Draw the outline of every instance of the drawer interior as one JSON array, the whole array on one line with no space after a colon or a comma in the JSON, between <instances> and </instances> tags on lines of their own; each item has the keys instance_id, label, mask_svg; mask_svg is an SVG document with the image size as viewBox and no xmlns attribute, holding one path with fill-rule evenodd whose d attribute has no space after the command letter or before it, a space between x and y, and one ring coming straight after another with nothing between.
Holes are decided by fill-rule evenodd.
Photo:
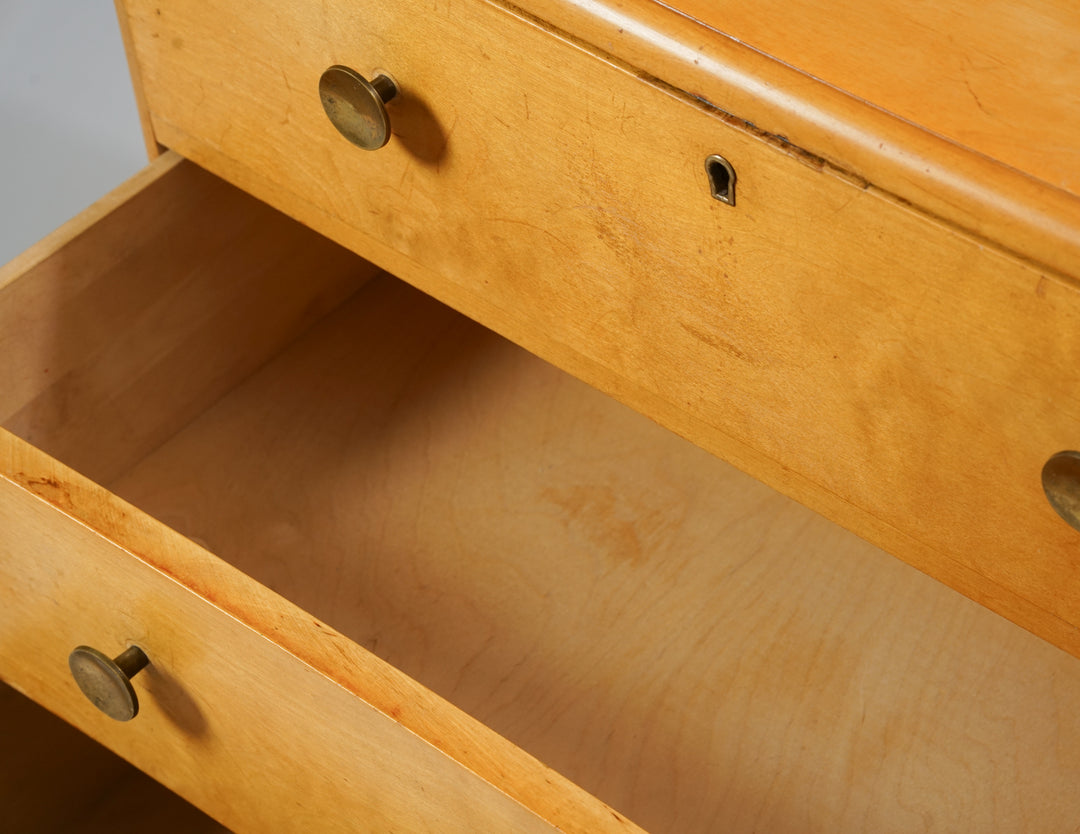
<instances>
[{"instance_id":1,"label":"drawer interior","mask_svg":"<svg viewBox=\"0 0 1080 834\"><path fill-rule=\"evenodd\" d=\"M173 162L148 186L55 254L0 277L0 311L4 424L288 598L475 717L652 832L913 830L931 820L943 830L1062 828L1080 814L1080 663L888 556L562 372L186 163Z\"/></svg>"}]
</instances>

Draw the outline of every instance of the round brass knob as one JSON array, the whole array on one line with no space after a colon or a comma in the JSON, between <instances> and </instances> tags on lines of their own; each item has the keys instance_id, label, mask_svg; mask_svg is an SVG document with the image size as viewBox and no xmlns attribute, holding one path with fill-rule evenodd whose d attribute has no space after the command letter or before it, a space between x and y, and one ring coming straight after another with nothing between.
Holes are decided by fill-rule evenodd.
<instances>
[{"instance_id":1,"label":"round brass knob","mask_svg":"<svg viewBox=\"0 0 1080 834\"><path fill-rule=\"evenodd\" d=\"M390 136L390 122L385 105L397 95L397 86L389 76L380 74L370 82L357 72L345 66L335 65L324 71L319 82L320 96L324 110L334 127L349 141L365 150L377 150L386 144Z\"/></svg>"},{"instance_id":2,"label":"round brass knob","mask_svg":"<svg viewBox=\"0 0 1080 834\"><path fill-rule=\"evenodd\" d=\"M137 714L139 709L138 698L129 680L150 662L146 655L137 645L130 647L114 659L89 646L79 646L69 655L69 667L76 682L81 690L97 708L112 718L121 721L132 720Z\"/></svg>"},{"instance_id":3,"label":"round brass knob","mask_svg":"<svg viewBox=\"0 0 1080 834\"><path fill-rule=\"evenodd\" d=\"M1080 530L1080 452L1072 451L1062 451L1052 456L1042 468L1042 482L1045 494L1054 510L1075 529Z\"/></svg>"}]
</instances>

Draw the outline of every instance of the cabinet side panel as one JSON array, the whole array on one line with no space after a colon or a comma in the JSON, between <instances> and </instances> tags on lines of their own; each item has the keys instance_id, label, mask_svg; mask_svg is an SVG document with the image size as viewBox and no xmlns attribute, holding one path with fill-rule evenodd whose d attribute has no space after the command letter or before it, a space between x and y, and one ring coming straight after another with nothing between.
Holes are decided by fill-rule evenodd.
<instances>
[{"instance_id":1,"label":"cabinet side panel","mask_svg":"<svg viewBox=\"0 0 1080 834\"><path fill-rule=\"evenodd\" d=\"M161 155L167 149L155 137L143 86L141 69L134 49L125 0L114 0L119 29L123 40L137 108L148 157L151 161Z\"/></svg>"}]
</instances>

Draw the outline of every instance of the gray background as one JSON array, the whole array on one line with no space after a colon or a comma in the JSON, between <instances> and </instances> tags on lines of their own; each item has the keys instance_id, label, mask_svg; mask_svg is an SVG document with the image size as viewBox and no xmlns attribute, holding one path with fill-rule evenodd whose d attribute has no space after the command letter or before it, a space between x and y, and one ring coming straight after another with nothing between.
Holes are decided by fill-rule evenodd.
<instances>
[{"instance_id":1,"label":"gray background","mask_svg":"<svg viewBox=\"0 0 1080 834\"><path fill-rule=\"evenodd\" d=\"M0 264L3 264L144 166L147 158L112 0L0 0Z\"/></svg>"}]
</instances>

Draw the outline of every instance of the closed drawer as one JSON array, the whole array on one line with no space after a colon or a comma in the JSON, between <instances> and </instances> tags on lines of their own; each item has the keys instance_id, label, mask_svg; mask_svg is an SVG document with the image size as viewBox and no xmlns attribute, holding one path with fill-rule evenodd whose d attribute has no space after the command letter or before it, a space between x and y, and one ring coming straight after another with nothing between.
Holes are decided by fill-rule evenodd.
<instances>
[{"instance_id":1,"label":"closed drawer","mask_svg":"<svg viewBox=\"0 0 1080 834\"><path fill-rule=\"evenodd\" d=\"M125 5L153 132L160 140L472 317L1074 654L1080 653L1080 533L1060 521L1044 498L1039 473L1052 454L1080 446L1076 377L1080 352L1080 302L1075 277L1040 268L973 238L671 87L604 59L597 49L493 3L381 4L291 2L256 14L243 2L157 4L130 0ZM333 63L392 73L402 92L389 106L395 135L384 149L366 154L337 135L319 105L318 78ZM737 175L734 207L711 198L704 160L717 152L731 162Z\"/></svg>"},{"instance_id":2,"label":"closed drawer","mask_svg":"<svg viewBox=\"0 0 1080 834\"><path fill-rule=\"evenodd\" d=\"M947 829L1020 830L1067 827L1080 812L1073 786L1080 775L1080 668L1075 660L739 473L712 456L176 157L168 154L134 182L0 274L4 426L0 474L0 677L114 750L231 828L252 831L627 831L680 832L775 830L909 830L932 818ZM112 653L138 644L152 661L133 681L143 707L133 722L120 724L96 712L69 678L66 655L81 643Z\"/></svg>"}]
</instances>

